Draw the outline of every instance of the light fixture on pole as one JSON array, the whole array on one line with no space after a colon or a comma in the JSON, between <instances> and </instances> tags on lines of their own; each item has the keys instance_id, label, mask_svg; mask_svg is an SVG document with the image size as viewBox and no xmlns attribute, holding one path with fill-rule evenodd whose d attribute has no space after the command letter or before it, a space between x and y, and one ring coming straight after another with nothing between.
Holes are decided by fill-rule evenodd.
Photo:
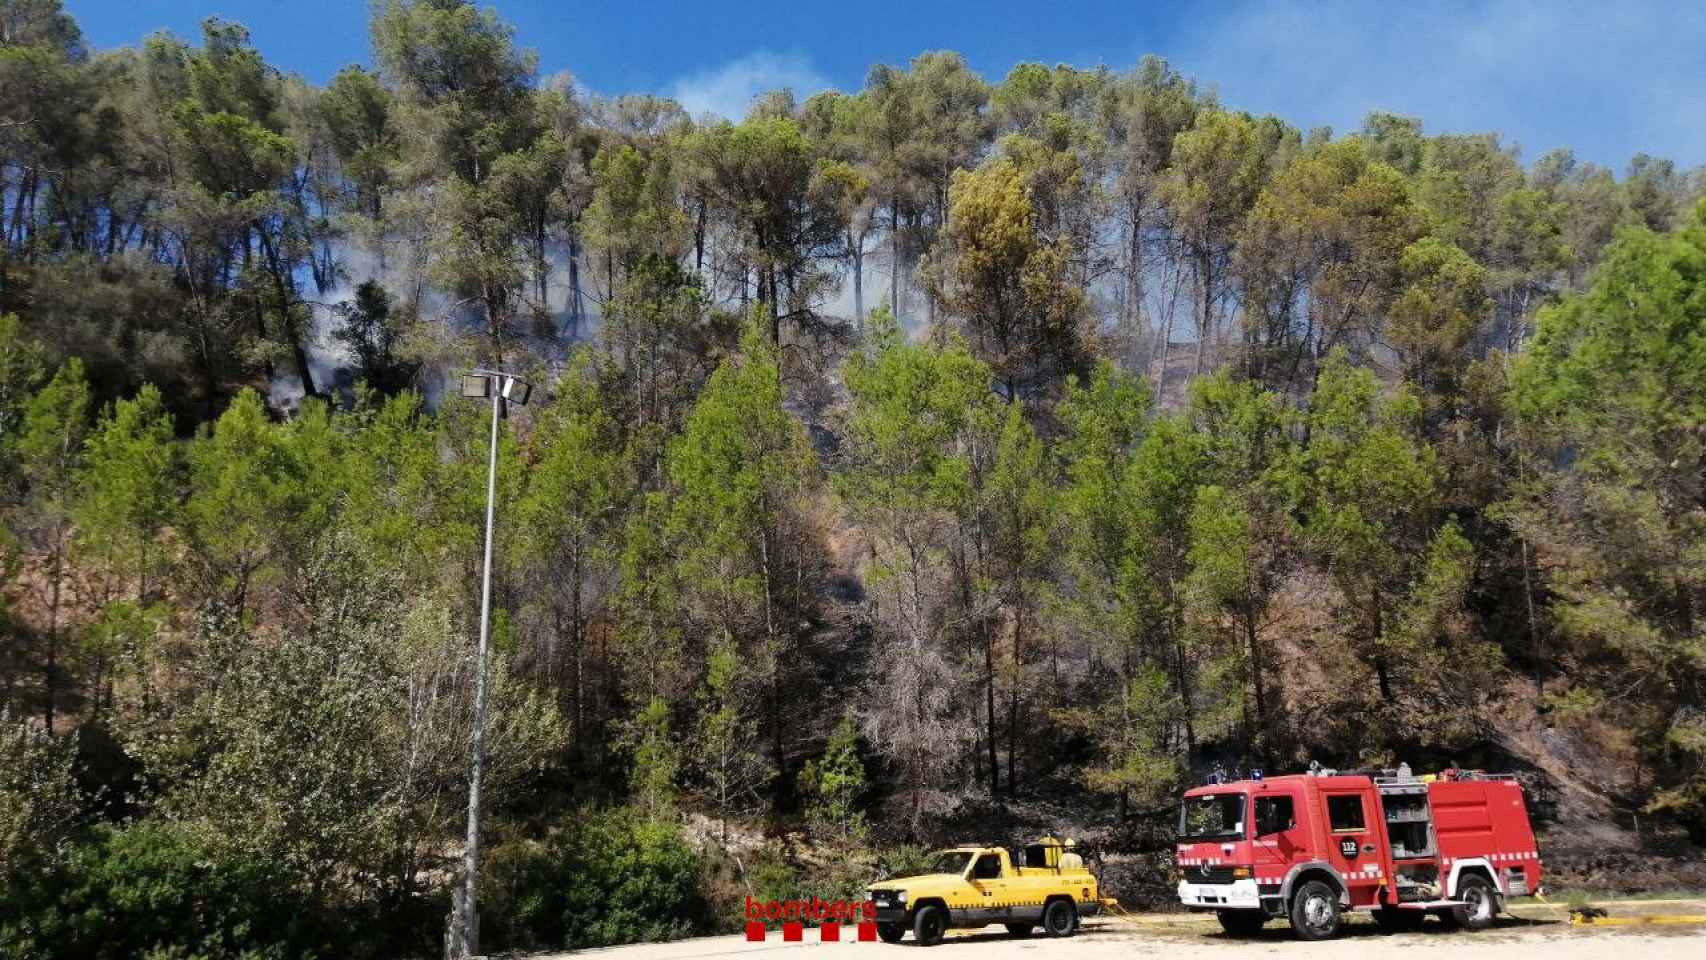
<instances>
[{"instance_id":1,"label":"light fixture on pole","mask_svg":"<svg viewBox=\"0 0 1706 960\"><path fill-rule=\"evenodd\" d=\"M477 955L479 934L476 906L476 887L479 858L479 827L487 685L491 582L499 421L506 403L526 404L532 388L527 381L502 372L474 369L465 374L461 381L461 397L472 399L491 399L491 410L482 584L472 741L467 836L463 860L463 882L453 914L453 926L446 952L454 958Z\"/></svg>"}]
</instances>

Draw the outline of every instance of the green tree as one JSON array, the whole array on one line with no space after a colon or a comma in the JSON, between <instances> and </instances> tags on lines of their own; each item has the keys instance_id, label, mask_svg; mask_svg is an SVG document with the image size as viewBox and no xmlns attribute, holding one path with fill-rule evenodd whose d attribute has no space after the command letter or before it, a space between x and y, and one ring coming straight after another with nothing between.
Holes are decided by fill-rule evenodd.
<instances>
[{"instance_id":1,"label":"green tree","mask_svg":"<svg viewBox=\"0 0 1706 960\"><path fill-rule=\"evenodd\" d=\"M96 710L113 706L115 673L124 668L143 679L146 690L150 648L166 612L155 604L156 595L173 556L163 534L177 521L182 477L180 449L175 440L171 416L165 410L160 392L146 384L134 399L118 401L99 422L87 442L84 461L78 471L71 517L76 529L71 546L73 560L86 571L84 599L101 605L101 612L85 631L82 647L90 659Z\"/></svg>"},{"instance_id":2,"label":"green tree","mask_svg":"<svg viewBox=\"0 0 1706 960\"><path fill-rule=\"evenodd\" d=\"M678 746L671 731L670 709L662 698L655 696L630 720L621 742L630 755L629 778L630 794L651 821L666 820L673 816L678 797L677 778L681 763Z\"/></svg>"},{"instance_id":3,"label":"green tree","mask_svg":"<svg viewBox=\"0 0 1706 960\"><path fill-rule=\"evenodd\" d=\"M835 212L841 231L839 256L851 274L853 290L853 317L856 328L862 330L866 318L865 279L867 259L878 251L881 200L877 191L877 171L873 162L872 145L865 137L871 123L872 99L862 94L844 94L837 91L825 91L808 99L801 107L800 125L822 154L813 176L812 190Z\"/></svg>"},{"instance_id":4,"label":"green tree","mask_svg":"<svg viewBox=\"0 0 1706 960\"><path fill-rule=\"evenodd\" d=\"M247 390L239 393L219 420L195 439L188 452L190 492L184 506L185 534L203 596L219 596L241 616L248 609L257 578L276 572L286 549L298 542L306 528L303 510L308 494L305 484L305 465L299 461L283 429L270 422L259 394Z\"/></svg>"},{"instance_id":5,"label":"green tree","mask_svg":"<svg viewBox=\"0 0 1706 960\"><path fill-rule=\"evenodd\" d=\"M953 219L951 190L956 171L971 169L985 150L994 127L988 109L989 87L960 54L949 51L930 51L913 58L906 76L910 105L914 113L910 141L904 146L904 162L919 191L911 232L919 254L932 252L940 232ZM934 326L937 303L933 297L927 297L927 321Z\"/></svg>"},{"instance_id":6,"label":"green tree","mask_svg":"<svg viewBox=\"0 0 1706 960\"><path fill-rule=\"evenodd\" d=\"M898 319L905 317L903 277L909 257L916 258L904 221L911 217L917 205L920 186L908 163L919 124L919 114L914 93L904 70L885 64L878 64L869 71L863 96L868 104L861 127L866 154L869 159L872 188L878 203L888 208L884 230L888 251L890 286L888 300L889 311Z\"/></svg>"},{"instance_id":7,"label":"green tree","mask_svg":"<svg viewBox=\"0 0 1706 960\"><path fill-rule=\"evenodd\" d=\"M1467 347L1472 336L1483 327L1492 309L1485 271L1462 250L1434 237L1424 237L1407 247L1397 263L1403 288L1391 305L1387 336L1401 363L1404 379L1420 393L1429 422L1440 420L1446 411L1459 405L1464 389L1464 376L1470 359Z\"/></svg>"},{"instance_id":8,"label":"green tree","mask_svg":"<svg viewBox=\"0 0 1706 960\"><path fill-rule=\"evenodd\" d=\"M1218 333L1220 314L1231 277L1230 259L1243 218L1256 201L1266 178L1267 168L1257 123L1245 115L1213 110L1199 112L1190 128L1178 134L1173 144L1170 171L1160 190L1171 215L1174 229L1196 282L1196 346L1195 371L1201 373L1206 342Z\"/></svg>"},{"instance_id":9,"label":"green tree","mask_svg":"<svg viewBox=\"0 0 1706 960\"><path fill-rule=\"evenodd\" d=\"M71 543L77 477L83 461L85 443L90 430L90 394L80 361L74 357L66 361L49 382L31 398L26 406L17 450L29 488L30 536L43 563L44 598L48 618L43 665L43 715L48 734L54 731L58 699L64 594Z\"/></svg>"},{"instance_id":10,"label":"green tree","mask_svg":"<svg viewBox=\"0 0 1706 960\"><path fill-rule=\"evenodd\" d=\"M1132 803L1145 810L1166 802L1174 796L1183 768L1169 742L1184 709L1165 671L1154 664L1143 664L1118 686L1112 696L1092 706L1069 707L1056 712L1065 727L1081 731L1096 743L1095 759L1083 771L1085 786L1098 793L1118 796L1122 813Z\"/></svg>"},{"instance_id":11,"label":"green tree","mask_svg":"<svg viewBox=\"0 0 1706 960\"><path fill-rule=\"evenodd\" d=\"M1204 482L1204 445L1183 416L1175 415L1155 419L1134 449L1122 482L1121 499L1132 512L1131 534L1125 546L1130 558L1128 597L1138 646L1138 664L1152 664L1169 674L1178 706L1176 733L1179 739L1167 747L1190 757L1198 750L1198 711L1211 706L1202 700L1198 674L1205 651L1203 642L1188 628L1186 594L1191 544L1190 518L1197 487Z\"/></svg>"},{"instance_id":12,"label":"green tree","mask_svg":"<svg viewBox=\"0 0 1706 960\"><path fill-rule=\"evenodd\" d=\"M353 299L339 305L338 312L343 323L332 335L354 354L356 377L376 391L390 395L405 388L414 377L416 365L402 357L401 342L404 332L392 298L378 282L367 279L356 286Z\"/></svg>"},{"instance_id":13,"label":"green tree","mask_svg":"<svg viewBox=\"0 0 1706 960\"><path fill-rule=\"evenodd\" d=\"M536 54L516 47L512 29L489 8L482 10L466 0L389 0L375 5L371 31L381 74L397 91L396 122L405 135L403 176L412 184L429 188L398 213L432 237L426 246L428 276L454 294L458 303L477 306L483 321L483 343L470 345L479 357L501 367L522 320L530 316L525 287L529 268L537 269L537 217L530 215L559 181L550 173L534 169L541 152L557 152L534 107Z\"/></svg>"},{"instance_id":14,"label":"green tree","mask_svg":"<svg viewBox=\"0 0 1706 960\"><path fill-rule=\"evenodd\" d=\"M24 333L17 314L0 314L0 483L9 501L15 494L15 487L19 482L18 448L28 402L38 384L43 371L42 349L39 344Z\"/></svg>"},{"instance_id":15,"label":"green tree","mask_svg":"<svg viewBox=\"0 0 1706 960\"><path fill-rule=\"evenodd\" d=\"M1145 805L1168 788L1178 758L1174 735L1182 716L1178 695L1169 685L1166 652L1155 648L1151 628L1153 597L1143 558L1133 470L1135 455L1149 427L1150 395L1147 384L1102 360L1085 384L1069 378L1066 395L1057 410L1065 432L1057 444L1064 476L1061 504L1063 522L1061 583L1051 591L1055 628L1077 639L1088 654L1085 706L1056 709L1055 718L1069 729L1082 730L1097 739L1099 758L1084 774L1097 791L1116 795L1123 812L1134 799Z\"/></svg>"},{"instance_id":16,"label":"green tree","mask_svg":"<svg viewBox=\"0 0 1706 960\"><path fill-rule=\"evenodd\" d=\"M1009 404L996 443L993 467L986 483L990 565L1002 603L1012 624L1008 639L1010 657L1003 671L1007 693L1007 789L1010 796L1016 791L1020 733L1026 713L1025 702L1033 695L1025 678L1027 660L1034 657L1036 639L1047 634L1038 629L1038 612L1057 551L1054 546L1059 510L1056 488L1052 484L1044 445L1028 421L1022 402ZM1040 691L1061 689L1058 653L1046 683L1037 685ZM986 667L992 697L996 683L993 642L986 644ZM992 710L988 725L992 767L996 725ZM1046 716L1048 697L1038 696L1045 706L1035 713Z\"/></svg>"},{"instance_id":17,"label":"green tree","mask_svg":"<svg viewBox=\"0 0 1706 960\"><path fill-rule=\"evenodd\" d=\"M1448 729L1497 676L1482 661L1483 648L1466 645L1445 616L1461 602L1471 559L1464 539L1443 512L1436 454L1419 436L1420 401L1407 390L1385 397L1371 372L1352 366L1341 352L1329 357L1307 417L1308 445L1301 453L1304 473L1286 483L1303 493L1304 537L1332 577L1344 602L1344 634L1355 662L1372 673L1379 701L1365 702L1362 709L1386 713L1407 703L1450 707L1433 714Z\"/></svg>"},{"instance_id":18,"label":"green tree","mask_svg":"<svg viewBox=\"0 0 1706 960\"><path fill-rule=\"evenodd\" d=\"M818 835L835 837L845 844L862 844L868 830L864 815L858 805L867 786L864 767L859 757L857 727L851 715L844 715L832 732L821 757L807 764L801 777L808 799L807 816Z\"/></svg>"},{"instance_id":19,"label":"green tree","mask_svg":"<svg viewBox=\"0 0 1706 960\"><path fill-rule=\"evenodd\" d=\"M32 871L9 889L6 916L0 918L0 936L12 956L132 957L170 955L222 958L262 955L312 956L326 951L334 936L323 907L298 886L298 878L281 863L224 849L203 825L151 819L121 825L100 824L53 869ZM335 932L341 950L352 946L349 929ZM369 930L356 950L382 939Z\"/></svg>"},{"instance_id":20,"label":"green tree","mask_svg":"<svg viewBox=\"0 0 1706 960\"><path fill-rule=\"evenodd\" d=\"M1194 382L1189 413L1206 453L1205 484L1196 490L1189 520L1191 543L1185 593L1191 616L1220 641L1217 645L1239 690L1234 698L1247 731L1245 739L1260 760L1285 743L1282 676L1268 631L1273 601L1295 558L1295 536L1283 473L1294 455L1288 433L1287 412L1280 397L1255 383L1218 374Z\"/></svg>"},{"instance_id":21,"label":"green tree","mask_svg":"<svg viewBox=\"0 0 1706 960\"><path fill-rule=\"evenodd\" d=\"M435 597L407 597L400 577L384 571L346 531L330 530L319 538L277 615L278 635L264 638L247 629L230 606L206 604L183 669L189 680L136 733L132 746L162 778L167 812L213 824L222 845L287 866L320 896L353 876L372 895L395 906L412 895L428 844L453 834L466 809L466 759L474 681L464 630ZM508 658L500 653L488 670L487 750L482 788L495 805L564 745L561 724L550 701L511 677Z\"/></svg>"},{"instance_id":22,"label":"green tree","mask_svg":"<svg viewBox=\"0 0 1706 960\"><path fill-rule=\"evenodd\" d=\"M878 682L873 686L870 712L862 718L874 746L899 767L901 793L914 834L938 795L944 766L972 736L960 706L946 650L955 590L952 561L958 551L973 493L969 445L974 436L987 435L997 413L988 370L959 342L940 347L909 342L886 310L873 313L866 350L849 358L845 378L852 397L846 428L846 470L837 477L837 491L872 539L865 577L875 595L872 614L880 630Z\"/></svg>"},{"instance_id":23,"label":"green tree","mask_svg":"<svg viewBox=\"0 0 1706 960\"><path fill-rule=\"evenodd\" d=\"M1514 371L1511 399L1537 466L1533 480L1518 486L1507 508L1511 521L1541 557L1556 635L1553 669L1569 678L1569 689L1554 696L1583 698L1600 716L1618 716L1637 730L1634 783L1645 790L1641 770L1673 771L1655 802L1696 826L1702 819L1693 704L1700 702L1702 638L1698 613L1706 593L1706 529L1696 508L1705 455L1698 425L1706 421L1701 295L1706 276L1706 207L1701 207L1681 230L1663 236L1638 227L1619 235L1589 290L1541 311L1537 335ZM1633 684L1632 696L1609 696Z\"/></svg>"},{"instance_id":24,"label":"green tree","mask_svg":"<svg viewBox=\"0 0 1706 960\"><path fill-rule=\"evenodd\" d=\"M674 145L667 142L646 150L628 143L611 143L597 153L592 163L593 195L586 213L586 233L593 250L607 255L607 284L613 294L619 285L617 273L625 275L651 257L676 259L687 250L689 222L686 213L676 201L681 173Z\"/></svg>"},{"instance_id":25,"label":"green tree","mask_svg":"<svg viewBox=\"0 0 1706 960\"><path fill-rule=\"evenodd\" d=\"M115 587L103 590L101 599L108 602L119 595L118 585L134 585L134 597L143 604L149 601L151 581L169 558L168 548L160 543L162 533L176 521L181 478L180 449L175 439L173 423L158 389L146 384L134 399L117 401L91 433L77 480L77 499L71 510L77 529L75 546L80 557L90 560Z\"/></svg>"},{"instance_id":26,"label":"green tree","mask_svg":"<svg viewBox=\"0 0 1706 960\"><path fill-rule=\"evenodd\" d=\"M719 124L696 133L692 148L711 201L723 212L742 247L739 290L743 303L749 292L766 311L772 344L780 344L783 320L803 329L816 322L816 305L827 291L829 281L821 262L833 255L840 235L840 222L835 210L810 189L817 150L793 119L786 117L754 117L738 125Z\"/></svg>"},{"instance_id":27,"label":"green tree","mask_svg":"<svg viewBox=\"0 0 1706 960\"><path fill-rule=\"evenodd\" d=\"M356 65L350 65L337 72L315 103L316 112L328 135L331 147L343 174L349 193L346 204L368 219L370 228L378 228L383 215L385 194L391 188L396 164L399 160L400 134L396 126L394 96L376 74Z\"/></svg>"},{"instance_id":28,"label":"green tree","mask_svg":"<svg viewBox=\"0 0 1706 960\"><path fill-rule=\"evenodd\" d=\"M816 534L803 502L815 483L815 464L801 424L783 409L778 351L756 323L748 326L739 356L725 361L705 386L681 433L668 447L666 468L673 492L668 530L677 548L678 575L699 607L702 621L739 639L748 668L766 690L765 714L775 768L784 769L787 716L800 695L797 685L788 682L788 667L800 642L799 624L809 615L821 564Z\"/></svg>"},{"instance_id":29,"label":"green tree","mask_svg":"<svg viewBox=\"0 0 1706 960\"><path fill-rule=\"evenodd\" d=\"M1007 397L1034 396L1084 364L1085 294L1068 279L1068 265L1076 252L1068 236L1051 240L1040 231L1032 193L1018 164L1007 158L999 158L971 172L957 171L949 191L950 217L931 260L929 287L933 298L949 315L961 320L968 340L990 367Z\"/></svg>"},{"instance_id":30,"label":"green tree","mask_svg":"<svg viewBox=\"0 0 1706 960\"><path fill-rule=\"evenodd\" d=\"M1108 136L1114 169L1119 224L1124 240L1120 269L1124 276L1119 315L1128 340L1133 340L1145 326L1146 280L1154 268L1155 254L1167 248L1161 226L1165 212L1160 200L1177 135L1191 126L1204 103L1194 83L1158 57L1146 56L1132 73L1120 76L1105 92L1110 116ZM1164 338L1168 333L1157 329L1155 333Z\"/></svg>"},{"instance_id":31,"label":"green tree","mask_svg":"<svg viewBox=\"0 0 1706 960\"><path fill-rule=\"evenodd\" d=\"M1064 560L1074 589L1066 599L1072 624L1113 663L1128 668L1137 636L1129 547L1135 518L1126 501L1124 483L1132 455L1144 432L1151 406L1148 385L1104 361L1097 364L1086 384L1069 379L1067 393L1057 410L1065 431L1058 444L1065 482L1062 498L1065 523Z\"/></svg>"},{"instance_id":32,"label":"green tree","mask_svg":"<svg viewBox=\"0 0 1706 960\"><path fill-rule=\"evenodd\" d=\"M628 476L616 424L605 412L590 367L583 362L573 366L560 386L557 400L544 411L528 438L523 455L527 468L527 489L516 506L518 541L515 552L529 593L540 602L539 622L550 684L563 690L575 740L581 740L586 722L588 633L608 595L618 553L620 525L629 497L623 492Z\"/></svg>"},{"instance_id":33,"label":"green tree","mask_svg":"<svg viewBox=\"0 0 1706 960\"><path fill-rule=\"evenodd\" d=\"M1367 151L1353 140L1312 147L1286 165L1262 191L1241 231L1236 262L1244 298L1245 369L1249 375L1275 387L1306 390L1315 371L1332 349L1342 346L1358 354L1371 349L1384 335L1384 325L1402 286L1401 257L1426 229L1424 213L1411 199L1409 187L1396 170L1370 159Z\"/></svg>"},{"instance_id":34,"label":"green tree","mask_svg":"<svg viewBox=\"0 0 1706 960\"><path fill-rule=\"evenodd\" d=\"M761 792L776 774L775 768L753 747L758 740L757 726L750 715L755 699L737 643L726 635L714 645L707 656L705 685L701 697L696 763L707 787L707 798L719 815L722 843L728 843L728 818L750 812Z\"/></svg>"}]
</instances>

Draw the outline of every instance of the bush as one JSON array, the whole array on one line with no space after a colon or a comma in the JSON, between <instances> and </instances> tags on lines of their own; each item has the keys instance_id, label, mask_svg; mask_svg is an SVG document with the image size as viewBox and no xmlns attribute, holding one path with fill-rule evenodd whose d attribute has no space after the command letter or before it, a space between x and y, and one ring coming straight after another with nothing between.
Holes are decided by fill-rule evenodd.
<instances>
[{"instance_id":1,"label":"bush","mask_svg":"<svg viewBox=\"0 0 1706 960\"><path fill-rule=\"evenodd\" d=\"M649 821L626 809L579 819L544 842L521 841L494 847L484 862L483 879L486 896L480 907L483 945L494 948L577 948L674 939L710 927L705 904L698 890L699 857L673 825Z\"/></svg>"},{"instance_id":2,"label":"bush","mask_svg":"<svg viewBox=\"0 0 1706 960\"><path fill-rule=\"evenodd\" d=\"M926 847L910 845L903 845L884 849L878 855L878 873L880 878L902 877L919 875L927 870L933 859L932 852Z\"/></svg>"},{"instance_id":3,"label":"bush","mask_svg":"<svg viewBox=\"0 0 1706 960\"><path fill-rule=\"evenodd\" d=\"M747 880L752 890L753 897L760 901L776 900L780 901L797 900L809 896L804 879L799 870L785 860L779 851L767 849L752 861L747 872Z\"/></svg>"},{"instance_id":4,"label":"bush","mask_svg":"<svg viewBox=\"0 0 1706 960\"><path fill-rule=\"evenodd\" d=\"M826 855L821 850L812 861L801 863L788 862L781 851L769 850L755 858L747 875L755 898L761 900L860 900L867 884L877 878L870 858L864 851L832 850Z\"/></svg>"},{"instance_id":5,"label":"bush","mask_svg":"<svg viewBox=\"0 0 1706 960\"><path fill-rule=\"evenodd\" d=\"M285 872L261 860L222 854L183 824L143 822L123 828L100 828L89 842L73 849L63 865L48 870L14 874L9 880L6 899L0 902L0 957L113 959L145 956L220 958L296 958L327 952L315 905L298 893Z\"/></svg>"},{"instance_id":6,"label":"bush","mask_svg":"<svg viewBox=\"0 0 1706 960\"><path fill-rule=\"evenodd\" d=\"M53 738L37 728L28 718L13 718L8 711L0 710L0 877L52 865L62 857L82 815L81 802L74 787L74 764L75 738Z\"/></svg>"},{"instance_id":7,"label":"bush","mask_svg":"<svg viewBox=\"0 0 1706 960\"><path fill-rule=\"evenodd\" d=\"M761 849L747 861L741 879L740 895L731 903L718 903L719 916L726 914L744 920L745 898L749 896L758 901L810 901L818 899L832 902L842 900L856 902L864 900L867 886L878 878L878 868L871 852L863 849L843 850L838 848L812 851L809 859L792 860L784 849L773 846ZM807 926L816 922L807 918Z\"/></svg>"}]
</instances>

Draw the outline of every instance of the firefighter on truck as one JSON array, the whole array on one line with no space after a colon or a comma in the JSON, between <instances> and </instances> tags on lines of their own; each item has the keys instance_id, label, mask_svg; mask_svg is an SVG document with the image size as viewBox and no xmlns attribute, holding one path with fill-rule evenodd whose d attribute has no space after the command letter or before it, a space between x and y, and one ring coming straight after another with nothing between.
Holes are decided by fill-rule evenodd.
<instances>
[{"instance_id":1,"label":"firefighter on truck","mask_svg":"<svg viewBox=\"0 0 1706 960\"><path fill-rule=\"evenodd\" d=\"M1198 787L1185 792L1175 862L1181 874L1177 895L1188 910L1215 912L1228 935L1254 934L1270 919L1285 919L1302 940L1321 940L1337 935L1345 910L1370 910L1381 927L1390 931L1415 929L1431 914L1453 927L1477 929L1490 925L1506 898L1540 892L1541 866L1521 787L1514 778L1460 770L1416 778L1404 767L1396 772L1341 774L1329 770L1263 779L1258 771L1249 780Z\"/></svg>"}]
</instances>

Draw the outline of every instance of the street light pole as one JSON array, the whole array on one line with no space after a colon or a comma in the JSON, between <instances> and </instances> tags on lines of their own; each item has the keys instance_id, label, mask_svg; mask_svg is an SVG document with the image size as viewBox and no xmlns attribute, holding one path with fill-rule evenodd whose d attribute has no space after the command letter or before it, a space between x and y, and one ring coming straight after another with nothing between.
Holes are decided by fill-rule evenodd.
<instances>
[{"instance_id":1,"label":"street light pole","mask_svg":"<svg viewBox=\"0 0 1706 960\"><path fill-rule=\"evenodd\" d=\"M506 400L526 404L530 386L517 378L491 371L476 370L464 377L462 391L465 397L490 396L491 406L480 617L477 651L475 696L472 732L470 783L466 843L463 858L463 886L456 934L449 952L456 956L470 957L478 954L479 933L476 894L479 853L481 789L484 757L484 732L487 703L487 668L489 643L491 586L499 428Z\"/></svg>"}]
</instances>

